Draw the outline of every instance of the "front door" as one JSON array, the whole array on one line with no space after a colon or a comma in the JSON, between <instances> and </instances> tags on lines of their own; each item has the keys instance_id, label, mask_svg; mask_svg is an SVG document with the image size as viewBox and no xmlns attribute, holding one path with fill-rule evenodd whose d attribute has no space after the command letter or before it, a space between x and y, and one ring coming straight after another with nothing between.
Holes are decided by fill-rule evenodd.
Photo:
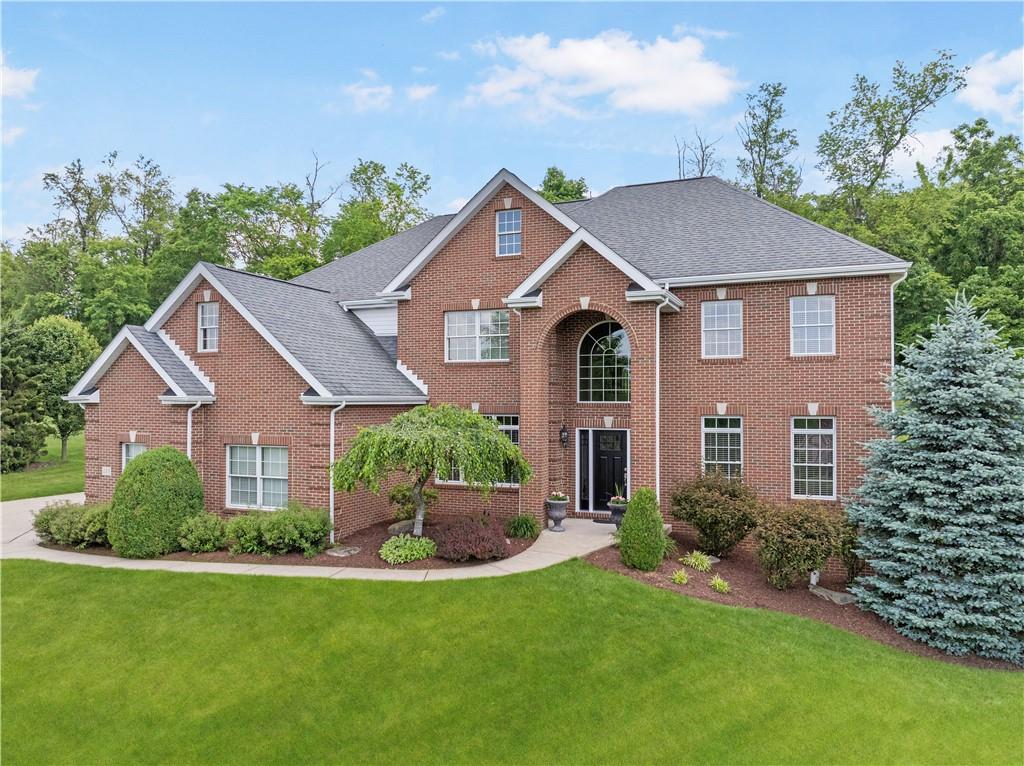
<instances>
[{"instance_id":1,"label":"front door","mask_svg":"<svg viewBox=\"0 0 1024 766\"><path fill-rule=\"evenodd\" d=\"M624 430L594 429L584 429L580 431L579 467L579 510L608 511L607 501L617 493L617 488L622 492L626 492L627 482L628 447L628 433Z\"/></svg>"}]
</instances>

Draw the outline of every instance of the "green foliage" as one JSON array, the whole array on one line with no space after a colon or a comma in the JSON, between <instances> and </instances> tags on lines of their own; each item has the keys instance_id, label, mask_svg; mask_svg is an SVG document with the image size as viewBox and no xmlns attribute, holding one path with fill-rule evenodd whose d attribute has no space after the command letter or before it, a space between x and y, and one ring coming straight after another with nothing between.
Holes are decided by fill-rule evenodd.
<instances>
[{"instance_id":1,"label":"green foliage","mask_svg":"<svg viewBox=\"0 0 1024 766\"><path fill-rule=\"evenodd\" d=\"M674 571L671 577L671 582L678 585L686 585L689 581L689 574L683 569L679 569Z\"/></svg>"},{"instance_id":2,"label":"green foliage","mask_svg":"<svg viewBox=\"0 0 1024 766\"><path fill-rule=\"evenodd\" d=\"M505 524L505 530L508 537L513 538L529 539L536 538L540 532L540 526L536 519L532 516L520 514L508 519Z\"/></svg>"},{"instance_id":3,"label":"green foliage","mask_svg":"<svg viewBox=\"0 0 1024 766\"><path fill-rule=\"evenodd\" d=\"M866 563L856 552L859 545L859 530L856 525L844 521L840 523L838 548L836 553L843 562L846 573L847 582L851 582L865 571Z\"/></svg>"},{"instance_id":4,"label":"green foliage","mask_svg":"<svg viewBox=\"0 0 1024 766\"><path fill-rule=\"evenodd\" d=\"M453 561L502 559L508 557L508 548L501 527L485 519L462 518L447 524L434 533L437 546L438 557Z\"/></svg>"},{"instance_id":5,"label":"green foliage","mask_svg":"<svg viewBox=\"0 0 1024 766\"><path fill-rule=\"evenodd\" d=\"M862 528L858 553L875 571L858 579L852 588L861 606L893 625L902 634L954 654L976 653L1024 664L1024 470L1024 361L999 342L995 331L962 296L949 306L946 322L937 323L930 338L909 349L889 382L892 395L901 405L893 411L876 410L877 423L890 437L871 442L864 481L846 511L851 521Z\"/></svg>"},{"instance_id":6,"label":"green foliage","mask_svg":"<svg viewBox=\"0 0 1024 766\"><path fill-rule=\"evenodd\" d=\"M43 371L34 359L27 331L17 321L9 321L0 328L0 470L4 473L21 470L33 462L42 451L49 428L45 422L46 404Z\"/></svg>"},{"instance_id":7,"label":"green foliage","mask_svg":"<svg viewBox=\"0 0 1024 766\"><path fill-rule=\"evenodd\" d=\"M717 471L712 471L683 486L672 495L672 515L696 528L700 547L719 557L727 556L750 532L756 525L758 504L755 492L737 479L732 479Z\"/></svg>"},{"instance_id":8,"label":"green foliage","mask_svg":"<svg viewBox=\"0 0 1024 766\"><path fill-rule=\"evenodd\" d=\"M29 354L40 369L40 381L43 391L46 413L62 441L62 460L67 459L67 439L84 428L84 413L78 405L63 401L61 397L68 392L100 353L100 348L96 341L80 323L60 316L49 316L38 320L28 329L26 340Z\"/></svg>"},{"instance_id":9,"label":"green foliage","mask_svg":"<svg viewBox=\"0 0 1024 766\"><path fill-rule=\"evenodd\" d=\"M227 543L226 527L224 522L217 514L209 513L203 513L186 519L182 524L179 531L179 543L184 550L195 553L216 551L226 547Z\"/></svg>"},{"instance_id":10,"label":"green foliage","mask_svg":"<svg viewBox=\"0 0 1024 766\"><path fill-rule=\"evenodd\" d=\"M781 82L771 83L767 82L760 85L757 93L751 93L746 96L747 106L743 119L737 129L746 156L737 158L737 168L742 186L761 198L781 195L794 196L801 184L801 170L790 161L789 157L799 146L794 129L781 127L786 112L783 104L786 88Z\"/></svg>"},{"instance_id":11,"label":"green foliage","mask_svg":"<svg viewBox=\"0 0 1024 766\"><path fill-rule=\"evenodd\" d=\"M572 179L566 177L565 172L555 166L547 167L539 192L548 201L554 203L583 199L589 196L589 189L584 178Z\"/></svg>"},{"instance_id":12,"label":"green foliage","mask_svg":"<svg viewBox=\"0 0 1024 766\"><path fill-rule=\"evenodd\" d=\"M266 556L281 555L293 552L302 552L305 557L312 558L321 552L326 546L330 531L329 515L325 510L307 507L293 501L286 508L274 511L254 511L231 518L225 527L230 551L236 554L240 553L257 554Z\"/></svg>"},{"instance_id":13,"label":"green foliage","mask_svg":"<svg viewBox=\"0 0 1024 766\"><path fill-rule=\"evenodd\" d=\"M91 546L108 546L107 531L109 504L105 503L83 504L59 503L47 506L34 515L33 526L36 532L43 541L82 549Z\"/></svg>"},{"instance_id":14,"label":"green foliage","mask_svg":"<svg viewBox=\"0 0 1024 766\"><path fill-rule=\"evenodd\" d=\"M433 540L422 536L418 537L407 534L402 534L390 538L382 544L379 550L379 557L390 564L395 565L420 560L434 556L436 552L436 546Z\"/></svg>"},{"instance_id":15,"label":"green foliage","mask_svg":"<svg viewBox=\"0 0 1024 766\"><path fill-rule=\"evenodd\" d=\"M332 473L335 487L342 491L350 491L360 484L377 493L383 480L394 471L401 471L413 477L412 489L417 509L414 534L420 535L427 504L422 493L432 474L443 480L450 477L453 465L459 467L462 481L487 497L495 486L506 481L510 472L517 476L521 486L529 481L531 470L519 449L493 421L473 411L448 404L436 406L422 405L399 414L387 423L360 429L347 453L335 463Z\"/></svg>"},{"instance_id":16,"label":"green foliage","mask_svg":"<svg viewBox=\"0 0 1024 766\"><path fill-rule=\"evenodd\" d=\"M715 574L709 581L710 588L720 594L728 594L731 589L729 583L718 574Z\"/></svg>"},{"instance_id":17,"label":"green foliage","mask_svg":"<svg viewBox=\"0 0 1024 766\"><path fill-rule=\"evenodd\" d=\"M151 263L149 285L149 301L151 306L158 306L199 261L228 265L228 222L222 217L215 197L194 189L187 193L185 203L178 211L158 250L154 253Z\"/></svg>"},{"instance_id":18,"label":"green foliage","mask_svg":"<svg viewBox=\"0 0 1024 766\"><path fill-rule=\"evenodd\" d=\"M128 463L116 483L108 518L108 535L112 546L119 555L128 558L152 558L180 549L179 531L185 519L203 513L203 492L199 477L191 461L181 452L169 446L144 451Z\"/></svg>"},{"instance_id":19,"label":"green foliage","mask_svg":"<svg viewBox=\"0 0 1024 766\"><path fill-rule=\"evenodd\" d=\"M788 589L800 578L815 570L821 570L829 557L838 551L840 540L840 522L836 516L836 512L823 505L807 502L766 505L756 531L759 544L758 557L769 583L780 590Z\"/></svg>"},{"instance_id":20,"label":"green foliage","mask_svg":"<svg viewBox=\"0 0 1024 766\"><path fill-rule=\"evenodd\" d=\"M393 487L388 496L389 503L395 507L394 516L396 521L408 520L415 518L417 508L412 485L402 483ZM424 487L422 495L426 508L424 519L428 518L430 509L438 501L439 493L434 488Z\"/></svg>"},{"instance_id":21,"label":"green foliage","mask_svg":"<svg viewBox=\"0 0 1024 766\"><path fill-rule=\"evenodd\" d=\"M81 296L81 310L83 322L102 345L108 343L124 324L142 324L152 312L149 302L148 270L145 265L126 254L132 247L125 239L93 242L90 251L79 259L78 272L78 289Z\"/></svg>"},{"instance_id":22,"label":"green foliage","mask_svg":"<svg viewBox=\"0 0 1024 766\"><path fill-rule=\"evenodd\" d=\"M664 523L653 489L641 488L631 498L620 529L619 543L621 559L625 565L644 571L653 571L658 567L665 556L671 542L664 530Z\"/></svg>"},{"instance_id":23,"label":"green foliage","mask_svg":"<svg viewBox=\"0 0 1024 766\"><path fill-rule=\"evenodd\" d=\"M685 555L678 560L696 571L705 573L711 570L712 565L709 555L701 551L695 550Z\"/></svg>"}]
</instances>

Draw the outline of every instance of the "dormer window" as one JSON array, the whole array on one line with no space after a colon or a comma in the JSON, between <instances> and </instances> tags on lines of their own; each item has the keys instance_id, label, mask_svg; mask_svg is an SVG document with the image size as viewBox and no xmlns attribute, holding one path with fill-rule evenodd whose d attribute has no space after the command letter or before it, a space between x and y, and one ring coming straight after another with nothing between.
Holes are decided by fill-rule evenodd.
<instances>
[{"instance_id":1,"label":"dormer window","mask_svg":"<svg viewBox=\"0 0 1024 766\"><path fill-rule=\"evenodd\" d=\"M218 350L219 336L219 302L204 302L198 304L198 329L197 348L199 352L213 352Z\"/></svg>"},{"instance_id":2,"label":"dormer window","mask_svg":"<svg viewBox=\"0 0 1024 766\"><path fill-rule=\"evenodd\" d=\"M497 256L501 257L521 255L521 236L522 232L521 209L498 210L496 220L497 242Z\"/></svg>"}]
</instances>

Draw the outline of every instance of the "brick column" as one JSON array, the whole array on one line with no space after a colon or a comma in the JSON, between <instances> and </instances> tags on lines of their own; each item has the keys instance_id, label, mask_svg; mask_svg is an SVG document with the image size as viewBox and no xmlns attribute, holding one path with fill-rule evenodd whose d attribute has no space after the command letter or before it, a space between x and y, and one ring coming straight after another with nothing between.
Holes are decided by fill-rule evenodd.
<instances>
[{"instance_id":1,"label":"brick column","mask_svg":"<svg viewBox=\"0 0 1024 766\"><path fill-rule=\"evenodd\" d=\"M533 472L530 482L522 488L522 508L524 513L534 516L543 523L545 518L545 508L544 501L549 491L549 456L551 437L549 433L549 372L551 343L549 338L542 337L543 323L540 316L532 314L528 309L523 311L522 327L523 333L519 383L520 387L520 447Z\"/></svg>"}]
</instances>

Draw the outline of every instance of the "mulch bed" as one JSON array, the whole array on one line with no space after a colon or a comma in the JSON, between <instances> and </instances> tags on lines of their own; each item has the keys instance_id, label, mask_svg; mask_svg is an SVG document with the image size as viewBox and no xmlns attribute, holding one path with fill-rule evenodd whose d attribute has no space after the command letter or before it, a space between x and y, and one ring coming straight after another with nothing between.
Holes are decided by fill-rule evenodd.
<instances>
[{"instance_id":1,"label":"mulch bed","mask_svg":"<svg viewBox=\"0 0 1024 766\"><path fill-rule=\"evenodd\" d=\"M180 560L244 564L299 565L356 568L403 569L430 569L457 568L486 563L474 560L466 562L454 562L434 557L398 565L391 565L381 559L377 553L383 543L389 538L388 527L392 522L382 522L352 534L337 542L338 546L355 546L361 548L358 553L343 557L333 556L323 552L312 558L306 558L299 552L267 557L259 554L232 554L226 551L193 554L186 551L175 552L158 558L165 560ZM112 556L116 555L109 547L90 547L83 550L61 545L41 544L45 547L76 552ZM535 539L506 539L508 558L529 548ZM424 535L429 538L438 525L427 522L424 527Z\"/></svg>"},{"instance_id":2,"label":"mulch bed","mask_svg":"<svg viewBox=\"0 0 1024 766\"><path fill-rule=\"evenodd\" d=\"M840 606L816 596L807 589L806 583L795 585L791 590L781 591L768 584L753 550L737 549L728 558L713 566L710 573L699 573L678 563L678 557L697 548L695 537L682 533L673 533L680 549L678 555L667 560L655 572L643 572L629 568L622 564L618 548L606 548L587 555L586 560L601 568L619 573L653 586L699 599L735 606L769 609L814 619L896 648L918 655L951 663L981 668L1021 671L1019 667L1007 662L975 656L955 657L902 636L875 615L861 610L855 604ZM719 594L711 589L707 582L717 573L730 584L730 594ZM832 590L844 591L844 581L822 576L819 585ZM686 585L677 585L671 582L672 572L684 567L690 579Z\"/></svg>"}]
</instances>

